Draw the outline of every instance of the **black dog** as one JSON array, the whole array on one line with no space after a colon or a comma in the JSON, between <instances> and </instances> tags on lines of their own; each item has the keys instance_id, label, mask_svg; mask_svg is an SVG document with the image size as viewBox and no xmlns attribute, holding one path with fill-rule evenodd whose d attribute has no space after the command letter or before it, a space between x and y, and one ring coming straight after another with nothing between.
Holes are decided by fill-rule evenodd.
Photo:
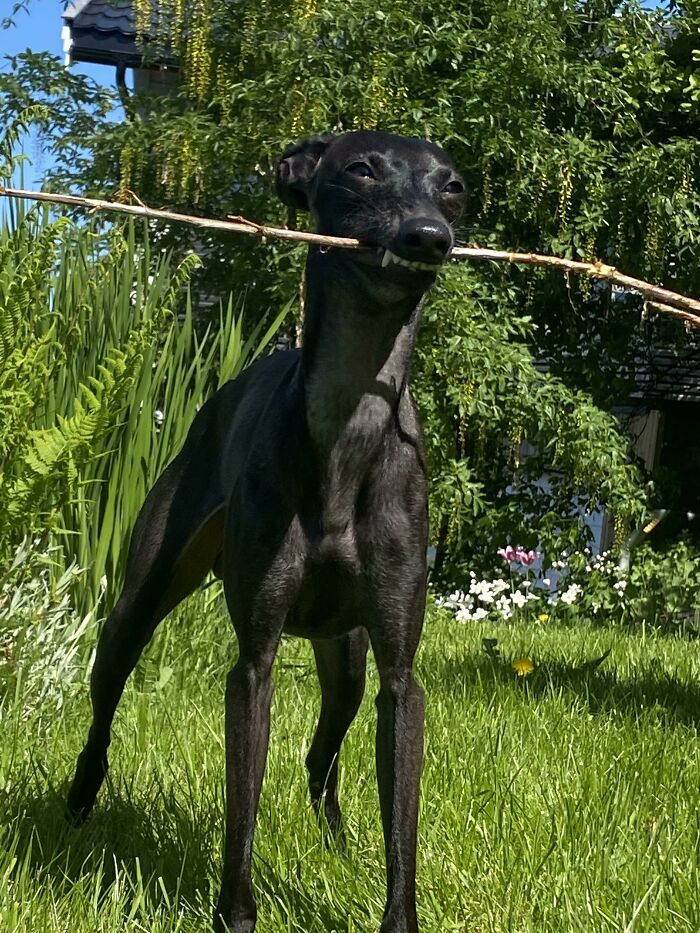
<instances>
[{"instance_id":1,"label":"black dog","mask_svg":"<svg viewBox=\"0 0 700 933\"><path fill-rule=\"evenodd\" d=\"M422 299L453 246L452 226L461 214L464 186L448 156L432 143L375 132L356 132L310 139L285 151L277 171L278 194L289 206L311 210L319 233L359 238L368 248L361 251L309 248L304 348L266 357L221 389L198 413L184 447L150 492L135 526L123 591L100 636L91 682L94 718L67 801L74 820L86 818L106 773L111 721L127 679L159 622L214 569L221 574L241 653L226 684L227 819L222 886L215 914L215 929L247 933L255 928L256 909L251 878L252 841L268 743L273 661L283 632L312 640L322 692L321 716L307 759L312 803L342 842L342 820L337 798L338 752L364 693L366 653L371 640L380 678L376 759L386 855L388 892L381 933L416 932L415 881L417 813L423 749L424 694L413 678L412 667L423 624L426 582L427 484L419 421L407 384Z\"/></svg>"}]
</instances>

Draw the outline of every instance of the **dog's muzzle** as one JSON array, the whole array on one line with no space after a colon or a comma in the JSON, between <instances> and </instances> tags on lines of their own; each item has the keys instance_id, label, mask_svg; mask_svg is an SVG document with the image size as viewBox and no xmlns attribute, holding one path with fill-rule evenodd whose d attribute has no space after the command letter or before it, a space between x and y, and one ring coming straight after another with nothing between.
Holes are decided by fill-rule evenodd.
<instances>
[{"instance_id":1,"label":"dog's muzzle","mask_svg":"<svg viewBox=\"0 0 700 933\"><path fill-rule=\"evenodd\" d=\"M391 241L390 245L356 252L353 257L364 264L385 268L397 266L410 270L436 273L448 257L453 245L453 238L451 230L445 223L428 218L419 217L403 221Z\"/></svg>"}]
</instances>

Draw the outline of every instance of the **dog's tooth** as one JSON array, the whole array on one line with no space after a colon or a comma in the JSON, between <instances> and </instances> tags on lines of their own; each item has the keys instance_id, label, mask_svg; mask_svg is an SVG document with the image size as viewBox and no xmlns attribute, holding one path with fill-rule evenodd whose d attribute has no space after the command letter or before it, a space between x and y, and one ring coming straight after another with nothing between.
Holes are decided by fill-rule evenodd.
<instances>
[{"instance_id":1,"label":"dog's tooth","mask_svg":"<svg viewBox=\"0 0 700 933\"><path fill-rule=\"evenodd\" d=\"M411 261L398 256L386 248L381 263L382 269L393 263L413 270L434 271L439 269L439 265L415 261Z\"/></svg>"}]
</instances>

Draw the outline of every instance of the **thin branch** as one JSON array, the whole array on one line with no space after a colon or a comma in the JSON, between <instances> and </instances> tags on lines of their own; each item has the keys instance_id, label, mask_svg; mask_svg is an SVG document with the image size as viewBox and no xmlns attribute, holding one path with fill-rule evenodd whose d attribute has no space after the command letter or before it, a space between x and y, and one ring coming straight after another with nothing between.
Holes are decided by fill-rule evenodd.
<instances>
[{"instance_id":1,"label":"thin branch","mask_svg":"<svg viewBox=\"0 0 700 933\"><path fill-rule=\"evenodd\" d=\"M674 316L683 321L688 325L700 328L700 317L671 306L653 301L645 301L645 309L651 309Z\"/></svg>"},{"instance_id":2,"label":"thin branch","mask_svg":"<svg viewBox=\"0 0 700 933\"><path fill-rule=\"evenodd\" d=\"M661 311L668 305L688 311L696 311L700 316L700 301L621 273L614 267L601 262L589 263L558 257L533 253L516 253L505 251L484 249L476 247L457 247L452 252L452 256L459 258L504 261L520 264L557 267L572 272L607 281L629 290L635 291L654 302L656 309ZM700 317L689 313L690 322L700 325Z\"/></svg>"},{"instance_id":3,"label":"thin branch","mask_svg":"<svg viewBox=\"0 0 700 933\"><path fill-rule=\"evenodd\" d=\"M242 218L226 221L217 220L168 211L150 208L142 204L138 205L119 203L70 195L64 195L0 187L0 196L63 204L88 209L90 213L101 211L117 212L145 218L187 224L209 229L216 229L228 232L249 234L263 238L272 237L352 249L367 248L356 239L322 236L317 234L260 225Z\"/></svg>"},{"instance_id":4,"label":"thin branch","mask_svg":"<svg viewBox=\"0 0 700 933\"><path fill-rule=\"evenodd\" d=\"M142 204L127 204L83 197L0 187L0 196L63 204L85 209L91 212L102 211L117 212L145 218L187 224L204 228L251 235L265 239L269 237L323 245L328 247L352 249L367 249L365 245L353 238L323 236L319 234L261 225L237 216L225 221L150 208ZM553 267L599 279L638 293L646 298L648 306L681 319L691 326L700 328L700 301L621 273L614 267L601 262L589 263L537 253L518 253L470 246L454 248L451 255L454 259L502 261L518 264Z\"/></svg>"}]
</instances>

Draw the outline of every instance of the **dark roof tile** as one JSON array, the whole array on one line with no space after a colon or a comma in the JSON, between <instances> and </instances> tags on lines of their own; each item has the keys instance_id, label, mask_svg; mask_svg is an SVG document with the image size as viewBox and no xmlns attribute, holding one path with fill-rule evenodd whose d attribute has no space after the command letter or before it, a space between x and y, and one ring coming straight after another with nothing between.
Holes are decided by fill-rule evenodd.
<instances>
[{"instance_id":1,"label":"dark roof tile","mask_svg":"<svg viewBox=\"0 0 700 933\"><path fill-rule=\"evenodd\" d=\"M136 41L134 0L74 0L63 15L68 35L65 47L72 60L105 64L120 64L129 67L152 67L162 65L177 67L177 62L168 46L163 46L162 42L147 43L148 55L144 56L144 44ZM154 11L152 35L157 36L160 13L157 7Z\"/></svg>"},{"instance_id":2,"label":"dark roof tile","mask_svg":"<svg viewBox=\"0 0 700 933\"><path fill-rule=\"evenodd\" d=\"M73 29L90 29L102 32L117 32L130 37L135 36L135 27L133 6L131 0L77 0L64 12L64 18Z\"/></svg>"}]
</instances>

